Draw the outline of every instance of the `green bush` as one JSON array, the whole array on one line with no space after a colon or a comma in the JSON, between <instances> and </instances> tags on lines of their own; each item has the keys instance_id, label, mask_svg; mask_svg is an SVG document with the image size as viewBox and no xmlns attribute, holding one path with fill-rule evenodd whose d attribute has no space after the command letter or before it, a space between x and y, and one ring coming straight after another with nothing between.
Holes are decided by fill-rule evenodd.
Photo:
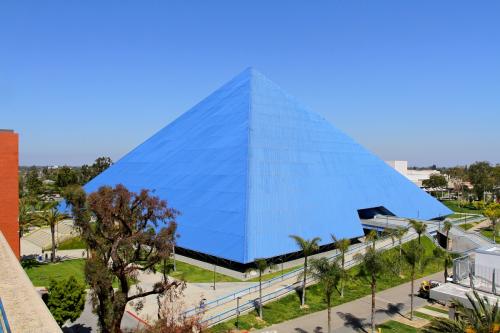
<instances>
[{"instance_id":1,"label":"green bush","mask_svg":"<svg viewBox=\"0 0 500 333\"><path fill-rule=\"evenodd\" d=\"M80 283L72 275L66 280L58 281L52 280L48 289L48 296L47 305L57 323L61 326L68 320L72 322L76 320L80 315L84 308L85 302L85 285Z\"/></svg>"}]
</instances>

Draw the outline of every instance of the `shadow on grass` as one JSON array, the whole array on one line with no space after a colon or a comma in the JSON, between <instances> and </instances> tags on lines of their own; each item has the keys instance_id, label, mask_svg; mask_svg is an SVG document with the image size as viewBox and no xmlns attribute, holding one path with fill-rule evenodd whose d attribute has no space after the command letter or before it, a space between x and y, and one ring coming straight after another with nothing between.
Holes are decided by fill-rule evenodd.
<instances>
[{"instance_id":1,"label":"shadow on grass","mask_svg":"<svg viewBox=\"0 0 500 333\"><path fill-rule=\"evenodd\" d=\"M68 327L63 327L62 329L64 333L91 333L92 331L92 329L91 328L81 324L75 324Z\"/></svg>"},{"instance_id":2,"label":"shadow on grass","mask_svg":"<svg viewBox=\"0 0 500 333\"><path fill-rule=\"evenodd\" d=\"M344 322L344 326L349 327L356 331L357 332L363 332L367 333L368 332L364 327L368 325L368 323L365 323L366 319L364 318L360 318L355 316L350 313L337 312L337 314Z\"/></svg>"},{"instance_id":3,"label":"shadow on grass","mask_svg":"<svg viewBox=\"0 0 500 333\"><path fill-rule=\"evenodd\" d=\"M29 259L23 259L21 262L21 266L26 269L37 267L38 267L45 264L43 263L41 263L36 260L32 258L27 258Z\"/></svg>"},{"instance_id":4,"label":"shadow on grass","mask_svg":"<svg viewBox=\"0 0 500 333\"><path fill-rule=\"evenodd\" d=\"M385 309L378 309L377 308L376 313L384 313L387 315L392 317L393 315L398 314L404 317L404 316L401 312L401 311L404 307L404 303L399 303L395 304L389 303L391 304L387 304L387 308Z\"/></svg>"}]
</instances>

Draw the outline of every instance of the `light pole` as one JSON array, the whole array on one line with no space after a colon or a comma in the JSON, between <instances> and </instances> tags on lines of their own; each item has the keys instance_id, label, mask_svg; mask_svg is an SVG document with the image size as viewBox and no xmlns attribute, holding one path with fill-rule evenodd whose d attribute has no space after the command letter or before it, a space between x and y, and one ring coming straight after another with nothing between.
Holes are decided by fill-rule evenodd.
<instances>
[{"instance_id":1,"label":"light pole","mask_svg":"<svg viewBox=\"0 0 500 333\"><path fill-rule=\"evenodd\" d=\"M240 313L239 306L241 297L238 296L236 299L237 303L236 316L236 327L239 331L239 317Z\"/></svg>"},{"instance_id":2,"label":"light pole","mask_svg":"<svg viewBox=\"0 0 500 333\"><path fill-rule=\"evenodd\" d=\"M283 258L281 258L281 270L282 280L284 279L284 275L283 277L284 273L283 260Z\"/></svg>"},{"instance_id":3,"label":"light pole","mask_svg":"<svg viewBox=\"0 0 500 333\"><path fill-rule=\"evenodd\" d=\"M216 290L216 283L215 285L216 281L216 264L214 264L213 267L213 290Z\"/></svg>"}]
</instances>

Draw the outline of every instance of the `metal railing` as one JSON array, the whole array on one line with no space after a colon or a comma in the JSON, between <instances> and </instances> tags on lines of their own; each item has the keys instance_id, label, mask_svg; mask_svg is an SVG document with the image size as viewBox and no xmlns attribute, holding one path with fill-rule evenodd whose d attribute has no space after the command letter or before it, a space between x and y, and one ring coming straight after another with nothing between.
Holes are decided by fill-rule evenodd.
<instances>
[{"instance_id":1,"label":"metal railing","mask_svg":"<svg viewBox=\"0 0 500 333\"><path fill-rule=\"evenodd\" d=\"M252 299L236 307L227 310L219 314L209 317L202 322L208 326L211 326L235 316L239 313L243 313L255 309L259 303L258 299ZM297 286L300 282L298 281L289 285L288 285L262 296L262 304L266 303L286 295L296 290ZM356 249L352 249L346 252L346 256L366 248L372 246L372 243L357 244ZM413 231L409 231L402 239L401 242L404 243L409 241L418 237L417 233ZM377 247L377 250L383 250L394 247L399 241L389 242L381 246ZM346 261L345 266L346 269L351 268L359 263L354 256L351 260ZM298 276L304 270L301 268L288 273L294 273ZM327 258L331 260L339 258L340 254L338 253ZM383 237L378 242L379 244L387 241L391 237ZM315 280L311 277L307 277L306 284L311 284ZM201 310L197 307L198 313Z\"/></svg>"},{"instance_id":2,"label":"metal railing","mask_svg":"<svg viewBox=\"0 0 500 333\"><path fill-rule=\"evenodd\" d=\"M0 299L0 333L11 333L10 325L9 324L7 317L1 298Z\"/></svg>"}]
</instances>

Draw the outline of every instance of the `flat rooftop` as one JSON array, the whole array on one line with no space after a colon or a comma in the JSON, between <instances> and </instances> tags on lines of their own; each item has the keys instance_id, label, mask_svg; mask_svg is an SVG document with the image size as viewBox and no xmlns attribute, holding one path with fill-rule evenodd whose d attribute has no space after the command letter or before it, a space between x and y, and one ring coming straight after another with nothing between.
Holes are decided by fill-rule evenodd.
<instances>
[{"instance_id":1,"label":"flat rooftop","mask_svg":"<svg viewBox=\"0 0 500 333\"><path fill-rule=\"evenodd\" d=\"M454 300L458 300L465 306L469 308L472 307L466 295L468 294L472 294L472 289L469 287L467 287L453 283L446 283L441 285L430 290L430 298L437 300L441 302L448 303ZM487 298L490 302L490 304L494 304L498 301L500 301L500 297L490 293L483 292L476 290L481 297Z\"/></svg>"},{"instance_id":2,"label":"flat rooftop","mask_svg":"<svg viewBox=\"0 0 500 333\"><path fill-rule=\"evenodd\" d=\"M61 333L61 330L43 301L37 292L15 256L2 233L0 231L0 296L12 333Z\"/></svg>"}]
</instances>

